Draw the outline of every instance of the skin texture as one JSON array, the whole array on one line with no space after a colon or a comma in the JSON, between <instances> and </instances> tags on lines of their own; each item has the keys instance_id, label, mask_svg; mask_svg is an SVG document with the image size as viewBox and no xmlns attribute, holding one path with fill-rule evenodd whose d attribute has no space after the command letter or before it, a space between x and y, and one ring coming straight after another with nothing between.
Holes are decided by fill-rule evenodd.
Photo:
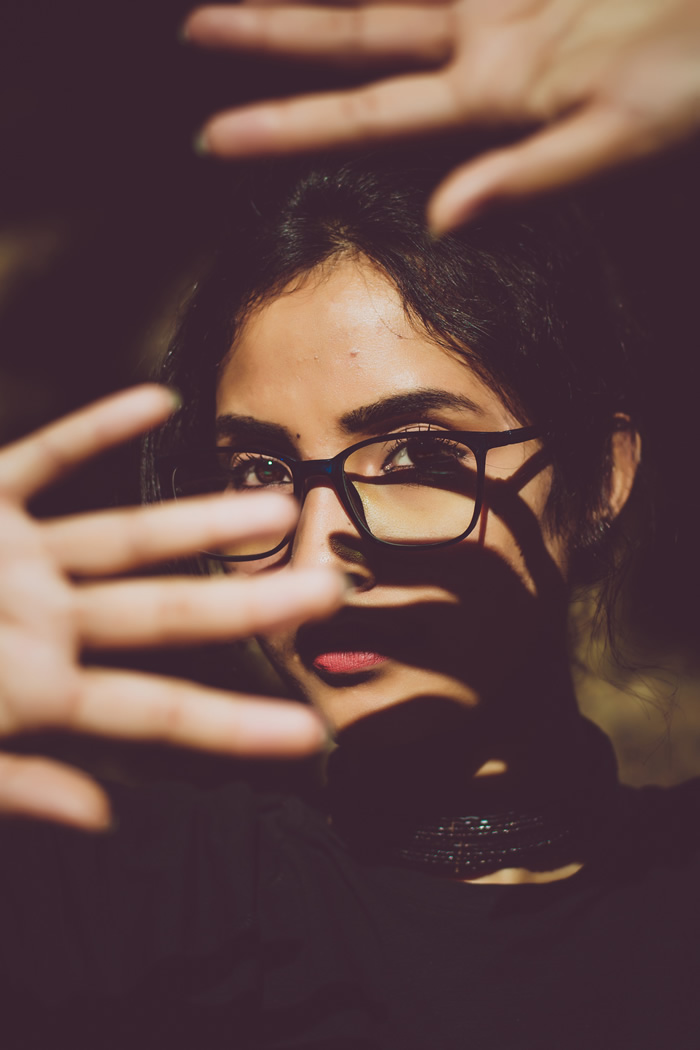
<instances>
[{"instance_id":1,"label":"skin texture","mask_svg":"<svg viewBox=\"0 0 700 1050\"><path fill-rule=\"evenodd\" d=\"M588 178L600 172L647 157L696 135L700 126L700 9L694 0L457 0L451 3L358 3L350 8L250 2L245 5L206 7L194 11L184 25L183 38L203 47L292 57L339 66L353 65L367 71L366 83L353 89L243 106L213 116L200 135L199 149L224 157L263 155L345 145L369 144L402 136L483 127L525 130L513 145L485 153L456 168L436 190L428 206L428 222L437 233L451 229L498 202L528 197Z\"/></svg>"},{"instance_id":2,"label":"skin texture","mask_svg":"<svg viewBox=\"0 0 700 1050\"><path fill-rule=\"evenodd\" d=\"M174 408L173 394L157 386L141 386L81 410L0 452L0 736L36 729L57 728L134 740L158 740L181 746L242 755L305 755L321 746L326 734L311 710L288 702L271 702L208 689L184 681L114 669L81 666L83 650L175 644L242 637L332 612L342 591L339 579L329 572L290 574L287 581L227 579L203 580L166 578L109 581L108 577L235 538L276 528L281 519L293 524L297 515L292 500L271 496L250 499L243 506L232 497L194 500L180 504L88 514L56 521L35 521L24 507L28 498L87 458L134 437L165 420ZM34 816L96 830L109 825L109 806L104 792L84 773L45 758L0 754L0 814Z\"/></svg>"}]
</instances>

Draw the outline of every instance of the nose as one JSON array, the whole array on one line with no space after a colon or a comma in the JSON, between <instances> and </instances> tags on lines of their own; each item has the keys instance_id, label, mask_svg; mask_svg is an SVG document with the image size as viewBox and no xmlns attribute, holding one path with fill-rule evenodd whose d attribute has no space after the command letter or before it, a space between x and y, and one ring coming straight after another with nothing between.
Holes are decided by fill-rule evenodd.
<instances>
[{"instance_id":1,"label":"nose","mask_svg":"<svg viewBox=\"0 0 700 1050\"><path fill-rule=\"evenodd\" d=\"M369 563L366 537L362 536L347 514L332 486L323 479L319 478L310 480L305 496L290 551L290 564L298 568L331 567L344 573L355 590L367 590L375 585L375 577Z\"/></svg>"}]
</instances>

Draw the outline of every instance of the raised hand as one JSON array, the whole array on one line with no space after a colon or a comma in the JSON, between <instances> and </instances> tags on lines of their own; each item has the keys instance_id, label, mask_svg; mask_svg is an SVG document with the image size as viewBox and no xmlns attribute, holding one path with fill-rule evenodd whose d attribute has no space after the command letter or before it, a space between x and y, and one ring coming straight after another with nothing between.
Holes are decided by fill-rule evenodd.
<instances>
[{"instance_id":1,"label":"raised hand","mask_svg":"<svg viewBox=\"0 0 700 1050\"><path fill-rule=\"evenodd\" d=\"M374 4L356 7L239 5L202 8L191 14L184 27L185 38L203 46L289 56L338 64L357 63L368 67L367 85L358 88L245 106L212 117L199 139L203 149L226 158L375 142L420 133L480 126L524 126L528 129L514 145L491 151L455 169L435 192L429 204L428 221L436 233L452 229L498 201L525 197L557 188L665 148L696 133L700 127L700 4L695 0L456 0L446 3ZM382 80L373 79L383 65L394 73Z\"/></svg>"},{"instance_id":2,"label":"raised hand","mask_svg":"<svg viewBox=\"0 0 700 1050\"><path fill-rule=\"evenodd\" d=\"M282 497L212 497L162 505L96 513L50 521L35 521L24 508L25 500L77 464L164 421L174 407L172 395L162 387L147 385L116 395L80 411L0 451L0 736L49 726L128 739L150 739L230 754L286 756L311 752L322 744L324 729L310 709L287 701L271 701L219 692L184 681L122 670L81 666L80 655L85 648L151 646L246 637L333 611L339 600L342 586L332 573L286 572L280 576L108 580L104 577L256 533L277 532L281 521L295 522L294 502ZM32 815L91 828L103 827L109 820L109 806L103 791L86 774L49 759L0 754L0 813Z\"/></svg>"}]
</instances>

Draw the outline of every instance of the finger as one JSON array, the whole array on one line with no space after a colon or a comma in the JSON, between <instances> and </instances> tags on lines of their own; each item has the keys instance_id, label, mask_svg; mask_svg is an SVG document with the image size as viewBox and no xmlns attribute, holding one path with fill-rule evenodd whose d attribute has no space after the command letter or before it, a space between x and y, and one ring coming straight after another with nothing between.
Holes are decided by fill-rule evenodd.
<instances>
[{"instance_id":1,"label":"finger","mask_svg":"<svg viewBox=\"0 0 700 1050\"><path fill-rule=\"evenodd\" d=\"M197 551L216 549L226 544L254 536L273 536L292 529L298 515L298 508L291 498L271 494L251 496L213 496L149 506L68 517L42 524L42 535L47 548L66 572L77 575L100 575L124 572L137 567L187 555Z\"/></svg>"},{"instance_id":2,"label":"finger","mask_svg":"<svg viewBox=\"0 0 700 1050\"><path fill-rule=\"evenodd\" d=\"M199 45L214 48L244 50L309 59L349 62L397 61L442 62L452 54L455 36L451 9L377 4L365 8L337 9L324 7L296 6L262 9L254 7L205 7L194 12L186 21L183 31L186 39Z\"/></svg>"},{"instance_id":3,"label":"finger","mask_svg":"<svg viewBox=\"0 0 700 1050\"><path fill-rule=\"evenodd\" d=\"M173 392L156 384L145 384L98 401L8 446L0 452L0 492L24 500L49 483L58 479L88 458L136 436L167 419L178 403Z\"/></svg>"},{"instance_id":4,"label":"finger","mask_svg":"<svg viewBox=\"0 0 700 1050\"><path fill-rule=\"evenodd\" d=\"M92 779L82 772L55 761L31 756L0 755L0 815L30 817L53 821L87 829L102 830L110 825L110 809L107 796Z\"/></svg>"},{"instance_id":5,"label":"finger","mask_svg":"<svg viewBox=\"0 0 700 1050\"><path fill-rule=\"evenodd\" d=\"M332 9L341 8L341 9L365 7L375 4L375 0L318 0L314 0L314 6ZM452 4L455 0L383 0L384 6L413 6L428 7L432 9L436 6L445 6ZM293 0L240 0L245 7L277 8L282 9L291 6L295 7L302 6Z\"/></svg>"},{"instance_id":6,"label":"finger","mask_svg":"<svg viewBox=\"0 0 700 1050\"><path fill-rule=\"evenodd\" d=\"M341 603L342 583L338 575L328 570L281 572L238 578L230 576L206 578L123 581L80 586L75 599L75 625L83 646L100 648L127 648L201 643L205 641L232 640L269 632L312 618L330 614Z\"/></svg>"},{"instance_id":7,"label":"finger","mask_svg":"<svg viewBox=\"0 0 700 1050\"><path fill-rule=\"evenodd\" d=\"M456 98L447 76L437 73L424 73L391 78L362 88L300 97L295 99L260 103L217 115L206 124L197 143L201 150L227 157L261 155L371 142L403 136L443 130L459 124L462 118Z\"/></svg>"},{"instance_id":8,"label":"finger","mask_svg":"<svg viewBox=\"0 0 700 1050\"><path fill-rule=\"evenodd\" d=\"M250 696L242 697L175 679L123 671L90 669L85 672L83 689L66 728L133 740L151 740L208 751L243 756L291 757L311 754L322 746L326 739L326 732L320 719L310 707L288 701L268 700Z\"/></svg>"},{"instance_id":9,"label":"finger","mask_svg":"<svg viewBox=\"0 0 700 1050\"><path fill-rule=\"evenodd\" d=\"M435 191L428 204L428 223L433 232L442 234L468 221L498 202L526 198L584 180L602 171L654 151L654 140L629 114L611 107L584 108L566 119L548 126L515 145L490 152L452 172Z\"/></svg>"}]
</instances>

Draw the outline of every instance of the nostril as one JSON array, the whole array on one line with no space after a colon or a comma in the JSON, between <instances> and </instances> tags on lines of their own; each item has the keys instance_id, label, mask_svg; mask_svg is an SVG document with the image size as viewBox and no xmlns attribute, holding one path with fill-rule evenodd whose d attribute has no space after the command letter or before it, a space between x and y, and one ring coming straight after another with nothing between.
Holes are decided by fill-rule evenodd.
<instances>
[{"instance_id":1,"label":"nostril","mask_svg":"<svg viewBox=\"0 0 700 1050\"><path fill-rule=\"evenodd\" d=\"M345 576L346 584L348 591L363 591L369 589L371 585L371 580L366 576L358 572L346 571Z\"/></svg>"}]
</instances>

